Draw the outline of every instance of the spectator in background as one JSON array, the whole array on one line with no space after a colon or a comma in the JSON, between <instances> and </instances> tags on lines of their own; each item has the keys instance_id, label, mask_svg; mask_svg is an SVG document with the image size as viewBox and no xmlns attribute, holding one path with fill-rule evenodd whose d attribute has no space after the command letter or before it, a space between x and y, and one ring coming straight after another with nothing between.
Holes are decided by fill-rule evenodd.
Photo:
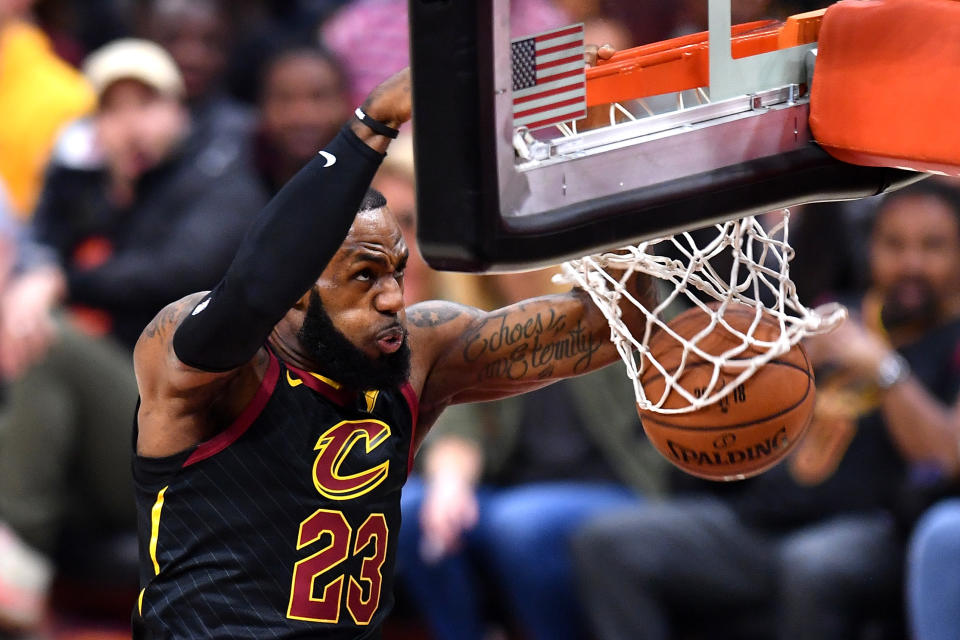
<instances>
[{"instance_id":1,"label":"spectator in background","mask_svg":"<svg viewBox=\"0 0 960 640\"><path fill-rule=\"evenodd\" d=\"M281 2L264 0L230 0L230 14L235 27L235 43L230 54L226 79L232 95L249 104L257 103L260 90L260 74L250 72L262 67L264 61L276 54L278 43L297 42L315 42L318 25L341 6L348 4L351 0L286 0Z\"/></svg>"},{"instance_id":2,"label":"spectator in background","mask_svg":"<svg viewBox=\"0 0 960 640\"><path fill-rule=\"evenodd\" d=\"M634 40L632 34L617 12L611 11L610 2L603 0L554 0L554 4L566 13L570 23L583 22L584 26L585 42L599 45L608 44L618 51L632 47L639 43ZM655 12L651 6L646 13L651 14Z\"/></svg>"},{"instance_id":3,"label":"spectator in background","mask_svg":"<svg viewBox=\"0 0 960 640\"><path fill-rule=\"evenodd\" d=\"M301 168L331 141L352 112L346 89L346 82L339 64L329 53L314 46L305 45L290 47L279 52L268 61L264 68L259 99L261 116L257 135L256 154L257 168L268 191L273 195Z\"/></svg>"},{"instance_id":4,"label":"spectator in background","mask_svg":"<svg viewBox=\"0 0 960 640\"><path fill-rule=\"evenodd\" d=\"M352 113L345 80L339 63L329 52L314 45L290 45L277 52L264 65L259 100L261 114L256 137L256 165L263 184L273 195L332 139ZM415 227L416 207L412 139L405 131L392 145L372 184L389 200L391 209L401 226L410 254L404 276L404 294L406 305L433 298L431 291L435 274L426 266L416 246Z\"/></svg>"},{"instance_id":5,"label":"spectator in background","mask_svg":"<svg viewBox=\"0 0 960 640\"><path fill-rule=\"evenodd\" d=\"M911 637L915 640L944 640L955 637L960 626L960 496L960 488L956 483L943 493L948 497L936 496L941 499L923 513L910 537L907 558L907 583L906 594ZM956 178L936 177L930 178L955 189L960 189L960 182Z\"/></svg>"},{"instance_id":6,"label":"spectator in background","mask_svg":"<svg viewBox=\"0 0 960 640\"><path fill-rule=\"evenodd\" d=\"M16 587L0 589L0 637L7 637L5 632L31 625L39 615L40 602L31 596L32 587L46 584L48 575L46 560L23 545L18 537L0 520L0 576L18 575ZM6 288L14 271L16 261L32 265L48 262L49 258L47 252L33 245L24 234L23 225L14 215L2 183L0 181L0 291ZM6 483L8 479L0 477L0 482ZM0 446L2 446L2 431L0 431Z\"/></svg>"},{"instance_id":7,"label":"spectator in background","mask_svg":"<svg viewBox=\"0 0 960 640\"><path fill-rule=\"evenodd\" d=\"M32 229L38 241L55 249L59 258L66 302L93 322L84 323L89 332L112 335L130 348L149 319L185 287L200 288L222 273L250 220L267 197L253 176L246 143L223 130L212 139L198 132L182 102L182 80L168 55L157 46L142 40L122 40L90 57L85 70L101 97L95 119L79 122L66 132L51 165ZM45 313L56 304L49 298L38 307ZM57 289L34 282L36 289ZM19 314L13 319L28 324Z\"/></svg>"},{"instance_id":8,"label":"spectator in background","mask_svg":"<svg viewBox=\"0 0 960 640\"><path fill-rule=\"evenodd\" d=\"M911 537L908 552L907 577L907 598L911 637L915 640L953 640L960 628L960 498L951 498L938 503L922 516Z\"/></svg>"},{"instance_id":9,"label":"spectator in background","mask_svg":"<svg viewBox=\"0 0 960 640\"><path fill-rule=\"evenodd\" d=\"M0 291L5 290L14 276L16 266L21 270L48 263L51 258L51 252L30 241L25 225L17 219L13 209L4 183L0 179Z\"/></svg>"},{"instance_id":10,"label":"spectator in background","mask_svg":"<svg viewBox=\"0 0 960 640\"><path fill-rule=\"evenodd\" d=\"M6 184L11 206L16 217L25 221L33 211L41 186L44 169L61 126L93 109L94 94L80 74L55 55L44 33L29 21L32 0L0 0L0 122L0 177Z\"/></svg>"},{"instance_id":11,"label":"spectator in background","mask_svg":"<svg viewBox=\"0 0 960 640\"><path fill-rule=\"evenodd\" d=\"M597 6L600 13L608 19L622 24L630 34L630 47L637 46L666 39L671 35L675 22L678 3L674 0L647 0L643 3L629 2L622 2L615 0L591 0L583 4L590 6ZM558 4L565 7L578 4L577 0L558 0Z\"/></svg>"},{"instance_id":12,"label":"spectator in background","mask_svg":"<svg viewBox=\"0 0 960 640\"><path fill-rule=\"evenodd\" d=\"M435 425L420 456L422 476L409 479L402 498L403 519L397 560L402 581L426 617L436 640L481 640L485 635L483 583L491 584L525 634L537 640L570 640L586 637L568 547L572 532L589 517L638 502L637 495L656 495L662 486L665 463L646 443L636 414L632 388L621 365L572 380L566 380L523 396L491 403L450 407ZM509 300L545 292L543 272L493 277L500 295Z\"/></svg>"},{"instance_id":13,"label":"spectator in background","mask_svg":"<svg viewBox=\"0 0 960 640\"><path fill-rule=\"evenodd\" d=\"M765 19L782 19L793 13L793 7L787 7L773 0L738 0L731 3L731 24L735 25ZM675 10L675 20L673 36L685 35L707 30L709 26L709 8L708 3L701 0L680 0L677 4Z\"/></svg>"},{"instance_id":14,"label":"spectator in background","mask_svg":"<svg viewBox=\"0 0 960 640\"><path fill-rule=\"evenodd\" d=\"M101 47L105 44L119 38L128 37L131 31L132 18L131 11L133 3L128 0L36 0L34 9L38 22L51 38L58 53L73 65L79 67L86 54Z\"/></svg>"},{"instance_id":15,"label":"spectator in background","mask_svg":"<svg viewBox=\"0 0 960 640\"><path fill-rule=\"evenodd\" d=\"M868 243L875 203L869 199L847 201L813 203L790 207L789 241L796 254L790 265L790 275L796 286L799 299L809 306L815 306L851 292L864 290L869 286Z\"/></svg>"},{"instance_id":16,"label":"spectator in background","mask_svg":"<svg viewBox=\"0 0 960 640\"><path fill-rule=\"evenodd\" d=\"M346 5L323 24L320 31L320 41L343 62L350 85L351 105L359 105L384 75L396 72L409 64L409 37L407 0L357 0ZM569 22L568 17L549 0L515 0L510 3L511 36L525 35L561 26Z\"/></svg>"},{"instance_id":17,"label":"spectator in background","mask_svg":"<svg viewBox=\"0 0 960 640\"><path fill-rule=\"evenodd\" d=\"M162 306L190 291L211 287L221 277L250 221L266 201L239 140L223 133L205 145L191 134L189 110L183 104L183 82L172 59L155 43L122 39L90 55L84 69L100 100L94 117L67 130L50 169L33 226L36 238L52 249L57 260L31 268L14 279L0 302L0 366L10 384L8 404L0 422L0 522L5 522L0 551L0 594L17 594L20 627L37 624L52 574L51 560L65 525L135 531L130 468L129 432L137 392L131 364L131 348L145 324ZM58 321L53 314L62 301L67 304L72 322ZM5 619L0 598L0 622Z\"/></svg>"},{"instance_id":18,"label":"spectator in background","mask_svg":"<svg viewBox=\"0 0 960 640\"><path fill-rule=\"evenodd\" d=\"M205 140L216 136L222 132L245 138L251 134L254 118L251 111L228 96L223 85L228 56L233 37L232 23L225 0L147 0L140 30L143 36L156 42L166 49L176 62L184 81L186 101L191 111L195 136Z\"/></svg>"},{"instance_id":19,"label":"spectator in background","mask_svg":"<svg viewBox=\"0 0 960 640\"><path fill-rule=\"evenodd\" d=\"M671 610L715 621L710 631L718 635L728 630L736 611L776 610L775 634L779 638L853 639L865 617L898 611L904 535L915 516L917 499L960 470L957 447L960 377L960 203L955 190L926 180L881 199L870 238L871 288L851 309L851 319L835 332L808 342L808 354L818 369L818 401L813 424L791 459L755 478L727 485L700 486L700 494L650 507L643 506L599 518L579 533L575 546L582 591L600 639L667 639L672 629Z\"/></svg>"}]
</instances>

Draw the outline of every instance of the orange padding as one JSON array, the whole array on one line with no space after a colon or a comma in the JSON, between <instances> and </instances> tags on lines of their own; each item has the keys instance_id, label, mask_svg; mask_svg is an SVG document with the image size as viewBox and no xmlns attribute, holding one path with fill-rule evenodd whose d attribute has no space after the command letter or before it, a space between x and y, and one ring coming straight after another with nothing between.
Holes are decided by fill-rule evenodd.
<instances>
[{"instance_id":1,"label":"orange padding","mask_svg":"<svg viewBox=\"0 0 960 640\"><path fill-rule=\"evenodd\" d=\"M849 163L873 166L906 167L923 171L960 172L960 0L843 0L828 8L822 21L811 93L810 125L815 140L836 158Z\"/></svg>"},{"instance_id":2,"label":"orange padding","mask_svg":"<svg viewBox=\"0 0 960 640\"><path fill-rule=\"evenodd\" d=\"M587 70L586 77L587 106L592 106L688 90L709 85L709 32L701 32L619 51L612 57ZM735 25L731 29L731 57L741 58L809 43L816 42L823 9L791 16L783 24L770 19Z\"/></svg>"}]
</instances>

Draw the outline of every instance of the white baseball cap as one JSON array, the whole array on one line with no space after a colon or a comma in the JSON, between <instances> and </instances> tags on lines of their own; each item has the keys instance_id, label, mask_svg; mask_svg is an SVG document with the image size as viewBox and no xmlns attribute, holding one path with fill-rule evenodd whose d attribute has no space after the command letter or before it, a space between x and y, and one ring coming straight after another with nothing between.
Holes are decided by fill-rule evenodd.
<instances>
[{"instance_id":1,"label":"white baseball cap","mask_svg":"<svg viewBox=\"0 0 960 640\"><path fill-rule=\"evenodd\" d=\"M83 66L83 72L99 98L115 82L126 79L137 80L154 89L163 95L181 99L185 94L184 82L175 62L168 52L154 42L145 40L128 38L114 41L91 53L86 59Z\"/></svg>"}]
</instances>

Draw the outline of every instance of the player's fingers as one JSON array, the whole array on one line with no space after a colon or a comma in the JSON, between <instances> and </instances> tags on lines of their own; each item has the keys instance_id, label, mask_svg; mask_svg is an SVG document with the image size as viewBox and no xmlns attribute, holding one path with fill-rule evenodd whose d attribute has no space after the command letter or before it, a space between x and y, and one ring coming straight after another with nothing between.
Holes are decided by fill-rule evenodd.
<instances>
[{"instance_id":1,"label":"player's fingers","mask_svg":"<svg viewBox=\"0 0 960 640\"><path fill-rule=\"evenodd\" d=\"M363 105L363 109L374 118L398 126L411 118L412 110L411 77L409 66L396 73L378 86L372 91Z\"/></svg>"},{"instance_id":2,"label":"player's fingers","mask_svg":"<svg viewBox=\"0 0 960 640\"><path fill-rule=\"evenodd\" d=\"M585 64L589 67L595 66L599 60L607 60L617 52L611 45L607 44L600 46L592 44L588 44L584 46L584 58Z\"/></svg>"}]
</instances>

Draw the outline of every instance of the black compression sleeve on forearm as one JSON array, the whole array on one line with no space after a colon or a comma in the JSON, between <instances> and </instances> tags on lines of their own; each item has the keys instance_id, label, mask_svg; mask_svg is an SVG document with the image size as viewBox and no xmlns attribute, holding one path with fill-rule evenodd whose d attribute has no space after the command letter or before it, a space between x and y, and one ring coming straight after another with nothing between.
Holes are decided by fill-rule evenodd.
<instances>
[{"instance_id":1,"label":"black compression sleeve on forearm","mask_svg":"<svg viewBox=\"0 0 960 640\"><path fill-rule=\"evenodd\" d=\"M225 371L244 364L256 353L278 321L314 283L343 241L383 156L368 146L346 125L334 140L278 193L252 224L224 278L194 309L193 314L182 321L174 336L173 345L177 357L188 366L211 371Z\"/></svg>"}]
</instances>

